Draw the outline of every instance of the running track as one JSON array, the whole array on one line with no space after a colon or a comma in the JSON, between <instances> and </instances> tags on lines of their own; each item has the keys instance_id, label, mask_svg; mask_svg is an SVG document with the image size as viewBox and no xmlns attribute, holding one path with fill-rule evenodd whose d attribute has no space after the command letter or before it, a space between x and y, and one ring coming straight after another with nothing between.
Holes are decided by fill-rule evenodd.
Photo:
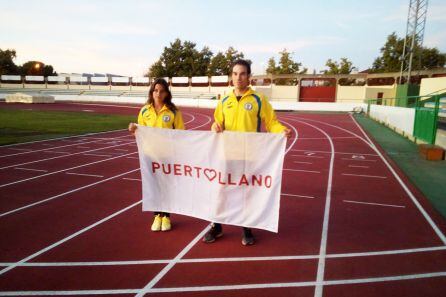
<instances>
[{"instance_id":1,"label":"running track","mask_svg":"<svg viewBox=\"0 0 446 297\"><path fill-rule=\"evenodd\" d=\"M441 296L446 290L446 222L382 151L347 113L333 115L280 113L279 118L299 136L289 140L284 165L279 234L255 230L257 244L250 247L241 246L241 228L224 225L224 236L213 245L200 242L209 225L206 221L178 215L173 216L174 229L170 232L160 233L149 232L152 216L141 211L140 197L141 193L139 167L134 139L124 130L0 147L0 295L101 295L130 296L147 294L155 296L366 296ZM59 110L83 110L87 112L137 114L138 107L88 104L55 104L48 108ZM187 129L208 130L211 123L212 110L183 108ZM40 105L32 105L32 109L47 108ZM23 105L8 105L8 108L19 108Z\"/></svg>"}]
</instances>

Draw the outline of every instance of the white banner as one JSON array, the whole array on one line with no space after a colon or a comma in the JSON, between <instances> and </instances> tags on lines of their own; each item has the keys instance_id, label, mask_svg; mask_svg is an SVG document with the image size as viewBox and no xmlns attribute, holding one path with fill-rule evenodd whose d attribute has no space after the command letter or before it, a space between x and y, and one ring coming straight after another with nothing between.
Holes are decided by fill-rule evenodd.
<instances>
[{"instance_id":1,"label":"white banner","mask_svg":"<svg viewBox=\"0 0 446 297\"><path fill-rule=\"evenodd\" d=\"M192 131L152 128L139 125L136 134L141 170L143 194L143 211L159 211L187 215L218 223L263 229L274 232L278 232L278 225L283 162L285 153L286 139L282 134L229 132L217 133L209 131Z\"/></svg>"}]
</instances>

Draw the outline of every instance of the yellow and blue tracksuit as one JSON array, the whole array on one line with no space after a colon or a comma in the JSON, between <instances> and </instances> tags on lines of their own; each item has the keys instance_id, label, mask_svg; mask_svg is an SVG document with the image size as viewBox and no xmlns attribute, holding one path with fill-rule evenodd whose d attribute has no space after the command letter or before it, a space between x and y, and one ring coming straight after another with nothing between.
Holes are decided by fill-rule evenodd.
<instances>
[{"instance_id":1,"label":"yellow and blue tracksuit","mask_svg":"<svg viewBox=\"0 0 446 297\"><path fill-rule=\"evenodd\" d=\"M273 133L282 133L286 128L277 119L273 108L264 95L256 92L249 88L247 92L238 100L233 91L227 96L220 100L215 110L214 115L215 122L219 123L224 129L229 131L252 132L260 132L262 120L265 124L266 130Z\"/></svg>"},{"instance_id":2,"label":"yellow and blue tracksuit","mask_svg":"<svg viewBox=\"0 0 446 297\"><path fill-rule=\"evenodd\" d=\"M230 94L219 101L214 113L214 120L223 127L223 130L245 132L260 132L262 120L265 124L266 130L273 133L282 133L286 128L277 119L273 108L264 95L256 92L249 88L248 91L243 94L239 100L232 90ZM214 223L214 229L222 231L221 223ZM250 229L244 227L244 232L250 231Z\"/></svg>"},{"instance_id":3,"label":"yellow and blue tracksuit","mask_svg":"<svg viewBox=\"0 0 446 297\"><path fill-rule=\"evenodd\" d=\"M184 130L185 128L181 112L179 110L173 111L168 108L164 105L160 111L156 114L155 107L151 104L146 104L140 111L138 117L138 124L141 125L152 127Z\"/></svg>"}]
</instances>

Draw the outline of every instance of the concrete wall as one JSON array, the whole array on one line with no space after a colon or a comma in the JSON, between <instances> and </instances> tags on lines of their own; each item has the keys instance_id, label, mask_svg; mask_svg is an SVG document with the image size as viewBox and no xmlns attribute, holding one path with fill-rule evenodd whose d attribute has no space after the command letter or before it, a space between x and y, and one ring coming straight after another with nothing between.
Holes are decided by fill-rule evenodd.
<instances>
[{"instance_id":1,"label":"concrete wall","mask_svg":"<svg viewBox=\"0 0 446 297\"><path fill-rule=\"evenodd\" d=\"M232 89L226 86L220 87L212 87L211 85L210 92L212 93L219 94L222 98L228 94L231 90Z\"/></svg>"},{"instance_id":2,"label":"concrete wall","mask_svg":"<svg viewBox=\"0 0 446 297\"><path fill-rule=\"evenodd\" d=\"M91 89L89 87L89 85L76 85L70 84L69 87L70 90L87 90Z\"/></svg>"},{"instance_id":3,"label":"concrete wall","mask_svg":"<svg viewBox=\"0 0 446 297\"><path fill-rule=\"evenodd\" d=\"M24 88L29 89L45 89L46 87L46 85L44 84L29 84L25 83L24 86Z\"/></svg>"},{"instance_id":4,"label":"concrete wall","mask_svg":"<svg viewBox=\"0 0 446 297\"><path fill-rule=\"evenodd\" d=\"M364 86L342 86L338 85L337 90L337 96L336 101L339 102L363 102L365 98L366 91L366 87Z\"/></svg>"},{"instance_id":5,"label":"concrete wall","mask_svg":"<svg viewBox=\"0 0 446 297\"><path fill-rule=\"evenodd\" d=\"M424 78L421 80L420 91L420 96L429 95L429 94L446 92L446 77L437 77L435 78Z\"/></svg>"},{"instance_id":6,"label":"concrete wall","mask_svg":"<svg viewBox=\"0 0 446 297\"><path fill-rule=\"evenodd\" d=\"M191 87L191 92L196 93L209 93L209 87Z\"/></svg>"},{"instance_id":7,"label":"concrete wall","mask_svg":"<svg viewBox=\"0 0 446 297\"><path fill-rule=\"evenodd\" d=\"M150 87L148 86L131 86L131 90L134 91L143 91L148 93L146 94L148 94Z\"/></svg>"},{"instance_id":8,"label":"concrete wall","mask_svg":"<svg viewBox=\"0 0 446 297\"><path fill-rule=\"evenodd\" d=\"M355 107L360 107L366 110L367 106L363 103L324 103L302 102L270 101L274 109L277 110L314 111L345 111L343 112L352 111ZM147 99L146 97L109 96L81 95L53 95L57 101L96 102L94 103L119 104L132 104L143 105ZM205 108L215 108L219 100L183 98L174 98L173 102L179 106L185 106ZM5 98L7 94L2 94L0 89L0 99Z\"/></svg>"},{"instance_id":9,"label":"concrete wall","mask_svg":"<svg viewBox=\"0 0 446 297\"><path fill-rule=\"evenodd\" d=\"M415 109L409 108L389 106L375 105L370 105L370 117L376 120L389 126L394 129L401 134L411 136L413 136L414 123L415 119Z\"/></svg>"},{"instance_id":10,"label":"concrete wall","mask_svg":"<svg viewBox=\"0 0 446 297\"><path fill-rule=\"evenodd\" d=\"M173 87L172 85L171 90L171 92L190 92L190 87Z\"/></svg>"},{"instance_id":11,"label":"concrete wall","mask_svg":"<svg viewBox=\"0 0 446 297\"><path fill-rule=\"evenodd\" d=\"M1 88L15 88L13 89L19 88L23 88L23 84L21 83L14 84L8 83L1 83Z\"/></svg>"},{"instance_id":12,"label":"concrete wall","mask_svg":"<svg viewBox=\"0 0 446 297\"><path fill-rule=\"evenodd\" d=\"M68 85L62 84L48 84L47 87L49 89L57 89L61 90L60 89L64 90L68 89Z\"/></svg>"},{"instance_id":13,"label":"concrete wall","mask_svg":"<svg viewBox=\"0 0 446 297\"><path fill-rule=\"evenodd\" d=\"M264 95L268 98L270 99L272 97L271 95L272 91L271 86L252 86L252 89L258 92L263 94Z\"/></svg>"},{"instance_id":14,"label":"concrete wall","mask_svg":"<svg viewBox=\"0 0 446 297\"><path fill-rule=\"evenodd\" d=\"M383 94L383 98L395 98L396 94L396 83L395 85L389 86L365 86L365 99L375 99L378 97L378 93L382 92Z\"/></svg>"},{"instance_id":15,"label":"concrete wall","mask_svg":"<svg viewBox=\"0 0 446 297\"><path fill-rule=\"evenodd\" d=\"M111 89L113 91L130 91L130 86L113 86L112 84Z\"/></svg>"},{"instance_id":16,"label":"concrete wall","mask_svg":"<svg viewBox=\"0 0 446 297\"><path fill-rule=\"evenodd\" d=\"M282 100L293 101L297 102L298 100L299 86L284 86L272 85L271 88L271 94L270 98L274 99L275 100Z\"/></svg>"},{"instance_id":17,"label":"concrete wall","mask_svg":"<svg viewBox=\"0 0 446 297\"><path fill-rule=\"evenodd\" d=\"M102 91L106 90L110 90L110 86L108 85L90 85L90 89L93 90L102 90Z\"/></svg>"}]
</instances>

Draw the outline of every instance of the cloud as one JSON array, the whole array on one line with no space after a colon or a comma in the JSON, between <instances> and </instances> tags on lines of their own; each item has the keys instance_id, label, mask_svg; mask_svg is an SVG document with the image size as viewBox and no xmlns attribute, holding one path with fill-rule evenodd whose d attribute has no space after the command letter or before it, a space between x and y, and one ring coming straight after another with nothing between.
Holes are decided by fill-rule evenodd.
<instances>
[{"instance_id":1,"label":"cloud","mask_svg":"<svg viewBox=\"0 0 446 297\"><path fill-rule=\"evenodd\" d=\"M331 45L339 43L343 41L343 38L338 37L334 36L316 36L311 38L307 37L303 38L293 41L289 42L253 43L238 43L236 49L246 54L276 54L284 49L291 52L300 50L305 48L309 48L322 45ZM219 45L211 45L210 47L217 50L221 51L225 51L229 46Z\"/></svg>"},{"instance_id":2,"label":"cloud","mask_svg":"<svg viewBox=\"0 0 446 297\"><path fill-rule=\"evenodd\" d=\"M430 47L434 47L443 48L443 50L446 46L446 31L441 31L433 34L425 35L424 40L424 45Z\"/></svg>"}]
</instances>

